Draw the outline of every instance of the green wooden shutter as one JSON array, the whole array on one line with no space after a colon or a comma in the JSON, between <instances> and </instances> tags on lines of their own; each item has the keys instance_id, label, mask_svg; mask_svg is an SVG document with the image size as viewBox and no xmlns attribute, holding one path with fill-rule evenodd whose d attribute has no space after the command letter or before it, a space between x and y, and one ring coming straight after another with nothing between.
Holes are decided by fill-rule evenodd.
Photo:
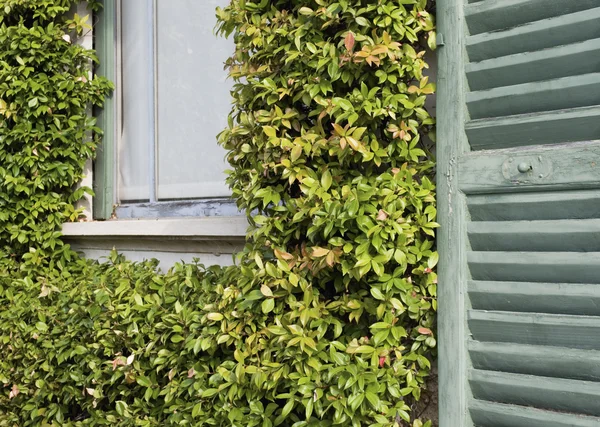
<instances>
[{"instance_id":1,"label":"green wooden shutter","mask_svg":"<svg viewBox=\"0 0 600 427\"><path fill-rule=\"evenodd\" d=\"M438 114L438 191L441 228L438 241L441 257L439 269L440 387L440 427L600 427L600 0L438 0L439 41Z\"/></svg>"}]
</instances>

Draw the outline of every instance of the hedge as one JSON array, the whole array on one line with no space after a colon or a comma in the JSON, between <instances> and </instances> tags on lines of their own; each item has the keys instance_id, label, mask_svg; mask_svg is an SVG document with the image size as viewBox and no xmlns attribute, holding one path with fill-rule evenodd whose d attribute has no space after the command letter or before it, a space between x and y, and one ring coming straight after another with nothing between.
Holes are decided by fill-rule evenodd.
<instances>
[{"instance_id":1,"label":"hedge","mask_svg":"<svg viewBox=\"0 0 600 427\"><path fill-rule=\"evenodd\" d=\"M85 111L88 104L101 105L112 84L87 73L95 55L73 43L86 30L86 17L66 18L75 0L0 0L0 252L0 419L0 426L106 425L133 426L183 425L232 426L430 426L417 409L435 354L436 275L434 162L423 138L433 135L434 122L423 105L436 88L424 77L426 45L435 45L432 5L423 0L338 1L234 0L218 12L218 33L234 38L237 50L226 64L235 83L229 126L219 137L232 167L228 181L239 207L247 212L250 226L246 245L235 266L223 268L180 263L164 274L154 261L134 264L115 253L104 263L79 258L60 238L60 225L79 216L74 204L87 189L76 189L85 161L93 154L101 134Z\"/></svg>"}]
</instances>

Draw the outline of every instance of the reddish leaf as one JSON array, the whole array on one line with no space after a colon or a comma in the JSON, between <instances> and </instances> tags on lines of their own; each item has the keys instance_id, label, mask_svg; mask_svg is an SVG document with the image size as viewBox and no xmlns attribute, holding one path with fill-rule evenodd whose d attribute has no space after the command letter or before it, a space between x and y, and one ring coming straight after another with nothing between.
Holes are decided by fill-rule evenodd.
<instances>
[{"instance_id":1,"label":"reddish leaf","mask_svg":"<svg viewBox=\"0 0 600 427\"><path fill-rule=\"evenodd\" d=\"M349 31L345 39L345 46L348 51L352 52L353 49L355 44L355 37L353 33Z\"/></svg>"},{"instance_id":2,"label":"reddish leaf","mask_svg":"<svg viewBox=\"0 0 600 427\"><path fill-rule=\"evenodd\" d=\"M326 256L329 252L329 250L325 248L319 247L314 247L312 251L312 256L315 257L322 257Z\"/></svg>"},{"instance_id":3,"label":"reddish leaf","mask_svg":"<svg viewBox=\"0 0 600 427\"><path fill-rule=\"evenodd\" d=\"M17 385L15 384L13 384L12 388L9 394L9 399L12 399L16 397L20 392L20 391Z\"/></svg>"}]
</instances>

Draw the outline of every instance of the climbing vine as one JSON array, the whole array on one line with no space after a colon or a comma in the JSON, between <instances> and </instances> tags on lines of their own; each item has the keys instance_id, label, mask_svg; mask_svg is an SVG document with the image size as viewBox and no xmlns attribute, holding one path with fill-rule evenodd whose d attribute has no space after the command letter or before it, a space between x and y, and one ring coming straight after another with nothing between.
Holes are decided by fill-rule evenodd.
<instances>
[{"instance_id":1,"label":"climbing vine","mask_svg":"<svg viewBox=\"0 0 600 427\"><path fill-rule=\"evenodd\" d=\"M75 43L89 28L90 18L68 14L76 0L0 0L0 377L0 426L102 425L139 426L190 425L241 426L431 426L420 415L425 387L435 353L436 276L434 163L426 139L433 138L434 121L424 105L436 88L427 78L425 52L436 45L431 5L425 0L307 0L302 2L233 0L218 12L218 33L234 38L236 50L226 64L235 83L229 126L219 137L232 168L228 180L239 207L247 212L250 225L246 246L234 267L221 268L182 263L163 274L154 262L132 263L115 253L104 264L79 258L60 238L60 224L79 218L74 204L88 189L78 187L85 161L93 155L101 133L87 112L89 104L99 106L112 87L109 81L89 74L96 55Z\"/></svg>"}]
</instances>

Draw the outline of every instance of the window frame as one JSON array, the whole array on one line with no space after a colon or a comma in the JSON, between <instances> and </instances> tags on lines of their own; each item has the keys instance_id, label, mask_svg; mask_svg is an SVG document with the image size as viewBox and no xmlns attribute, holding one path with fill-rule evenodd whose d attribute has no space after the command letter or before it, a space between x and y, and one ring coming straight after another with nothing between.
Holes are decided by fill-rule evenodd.
<instances>
[{"instance_id":1,"label":"window frame","mask_svg":"<svg viewBox=\"0 0 600 427\"><path fill-rule=\"evenodd\" d=\"M121 120L120 101L122 95L120 87L120 47L118 42L120 30L118 15L121 0L102 0L103 7L97 16L95 28L95 47L100 63L95 72L115 83L115 90L106 100L103 108L97 109L94 113L98 120L98 126L103 132L103 139L97 151L97 155L94 162L93 183L94 194L93 220L126 219L152 219L182 217L208 217L219 216L228 217L245 215L238 209L234 199L227 197L188 199L121 204L118 195L118 142L119 124Z\"/></svg>"}]
</instances>

